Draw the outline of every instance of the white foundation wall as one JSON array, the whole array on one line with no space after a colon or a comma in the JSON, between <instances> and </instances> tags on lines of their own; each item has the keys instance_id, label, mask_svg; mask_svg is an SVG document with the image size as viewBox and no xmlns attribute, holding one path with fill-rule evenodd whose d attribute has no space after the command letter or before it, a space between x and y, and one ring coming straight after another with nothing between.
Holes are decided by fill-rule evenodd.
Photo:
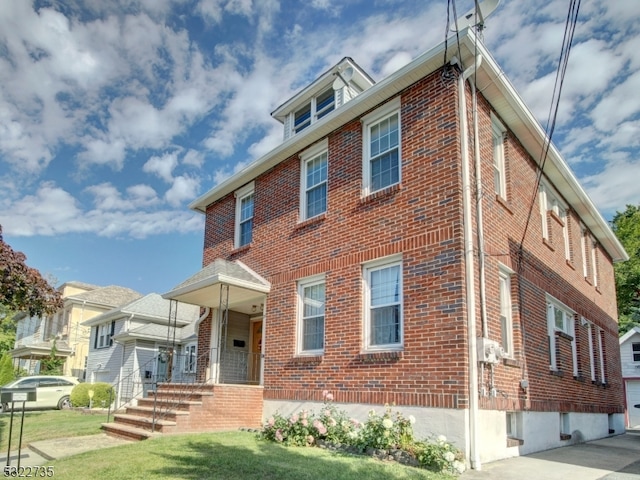
<instances>
[{"instance_id":1,"label":"white foundation wall","mask_svg":"<svg viewBox=\"0 0 640 480\"><path fill-rule=\"evenodd\" d=\"M415 439L426 439L432 436L444 435L450 443L454 444L460 450L465 451L465 429L467 410L445 409L421 407L397 406L399 407L391 407L393 412L401 412L405 419L412 415L417 419L413 427ZM320 402L305 402L264 400L263 417L265 421L276 413L287 417L303 410L320 412L324 404ZM373 409L379 415L383 414L385 409L384 405L358 404L347 404L333 403L339 410L346 412L349 417L362 422L366 422L370 410Z\"/></svg>"},{"instance_id":2,"label":"white foundation wall","mask_svg":"<svg viewBox=\"0 0 640 480\"><path fill-rule=\"evenodd\" d=\"M480 460L484 463L506 458L530 454L536 452L594 440L625 432L623 414L599 414L568 412L568 432L572 438L561 441L561 421L559 412L516 412L516 436L523 441L522 445L507 447L506 418L506 411L479 410L479 430ZM615 433L609 433L610 429Z\"/></svg>"}]
</instances>

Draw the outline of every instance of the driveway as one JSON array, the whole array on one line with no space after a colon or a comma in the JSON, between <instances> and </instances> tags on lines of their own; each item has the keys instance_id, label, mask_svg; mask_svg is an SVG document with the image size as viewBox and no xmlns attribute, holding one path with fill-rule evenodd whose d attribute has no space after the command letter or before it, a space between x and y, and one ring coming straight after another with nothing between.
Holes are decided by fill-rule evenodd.
<instances>
[{"instance_id":1,"label":"driveway","mask_svg":"<svg viewBox=\"0 0 640 480\"><path fill-rule=\"evenodd\" d=\"M522 479L533 480L640 480L640 431L638 431L576 445L559 448L524 456L483 464L481 471L470 470L459 476L460 480L518 480Z\"/></svg>"}]
</instances>

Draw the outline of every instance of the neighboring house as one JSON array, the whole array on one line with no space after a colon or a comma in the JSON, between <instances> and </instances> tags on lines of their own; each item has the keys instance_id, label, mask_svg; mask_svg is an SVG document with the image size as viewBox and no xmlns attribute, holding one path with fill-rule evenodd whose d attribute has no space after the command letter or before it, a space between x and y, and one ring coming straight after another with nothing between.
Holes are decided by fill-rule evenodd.
<instances>
[{"instance_id":1,"label":"neighboring house","mask_svg":"<svg viewBox=\"0 0 640 480\"><path fill-rule=\"evenodd\" d=\"M624 402L619 357L613 264L629 257L553 144L541 160L548 138L488 51L471 30L463 30L457 42L437 46L376 84L348 57L272 113L285 126L284 142L194 201L189 207L205 215L203 270L162 296L212 310L198 329L198 352L215 352L198 366L199 380L213 382L222 391L228 384L257 382L262 388L262 403L247 404L244 409L261 409L264 419L277 410L284 414L322 405L324 389L330 391L339 406L364 421L368 410L387 403L417 418L416 435L444 434L465 452L472 468L485 462L624 432ZM245 357L245 378L225 378L227 353ZM236 393L235 404L242 405L244 395ZM257 387L246 386L247 395Z\"/></svg>"},{"instance_id":2,"label":"neighboring house","mask_svg":"<svg viewBox=\"0 0 640 480\"><path fill-rule=\"evenodd\" d=\"M626 420L626 426L630 428L640 428L640 407L636 409L635 405L640 405L640 327L636 326L627 332L619 339L620 351L620 355L625 394Z\"/></svg>"},{"instance_id":3,"label":"neighboring house","mask_svg":"<svg viewBox=\"0 0 640 480\"><path fill-rule=\"evenodd\" d=\"M171 301L163 299L159 294L152 293L86 321L82 325L91 329L90 342L87 364L87 381L92 383L97 382L106 382L117 386L118 398L118 406L144 394L156 381L194 382L197 368L197 339L195 331L200 312L198 306L179 304L172 312Z\"/></svg>"},{"instance_id":4,"label":"neighboring house","mask_svg":"<svg viewBox=\"0 0 640 480\"><path fill-rule=\"evenodd\" d=\"M89 329L81 325L84 321L140 297L139 293L125 287L115 286L102 287L74 281L63 284L59 288L63 301L63 308L53 315L44 317L30 317L26 315L17 315L16 338L14 349L10 352L14 360L14 364L31 375L40 373L41 359L50 356L54 343L57 357L64 358L63 375L71 376L84 380L89 344Z\"/></svg>"}]
</instances>

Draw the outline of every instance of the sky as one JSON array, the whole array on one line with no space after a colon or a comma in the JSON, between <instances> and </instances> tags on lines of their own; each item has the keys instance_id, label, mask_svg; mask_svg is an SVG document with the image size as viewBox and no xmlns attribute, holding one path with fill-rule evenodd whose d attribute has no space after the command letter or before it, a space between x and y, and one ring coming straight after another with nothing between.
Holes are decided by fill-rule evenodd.
<instances>
[{"instance_id":1,"label":"sky","mask_svg":"<svg viewBox=\"0 0 640 480\"><path fill-rule=\"evenodd\" d=\"M201 269L204 215L190 211L187 204L282 142L283 128L269 113L347 55L353 58L377 82L446 39L447 0L304 0L1 0L0 5L0 223L6 243L27 255L27 262L57 285L69 281L125 286L143 293L164 293ZM628 204L640 204L640 1L615 0L581 3L553 140L601 213L608 220ZM484 42L542 125L546 125L570 0L504 1L487 21ZM458 16L472 8L473 0L456 0Z\"/></svg>"}]
</instances>

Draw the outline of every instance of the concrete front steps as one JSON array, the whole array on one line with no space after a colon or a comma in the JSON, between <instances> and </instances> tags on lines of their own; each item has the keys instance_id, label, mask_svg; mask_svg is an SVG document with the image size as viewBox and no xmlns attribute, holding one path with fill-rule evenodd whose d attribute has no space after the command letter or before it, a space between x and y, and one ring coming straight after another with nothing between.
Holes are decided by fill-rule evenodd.
<instances>
[{"instance_id":1,"label":"concrete front steps","mask_svg":"<svg viewBox=\"0 0 640 480\"><path fill-rule=\"evenodd\" d=\"M244 427L259 428L262 420L263 392L262 386L242 385L160 383L156 392L150 392L150 397L138 399L137 406L127 407L125 413L115 413L113 422L102 424L102 428L108 435L134 440L145 440L155 435L227 430Z\"/></svg>"}]
</instances>

